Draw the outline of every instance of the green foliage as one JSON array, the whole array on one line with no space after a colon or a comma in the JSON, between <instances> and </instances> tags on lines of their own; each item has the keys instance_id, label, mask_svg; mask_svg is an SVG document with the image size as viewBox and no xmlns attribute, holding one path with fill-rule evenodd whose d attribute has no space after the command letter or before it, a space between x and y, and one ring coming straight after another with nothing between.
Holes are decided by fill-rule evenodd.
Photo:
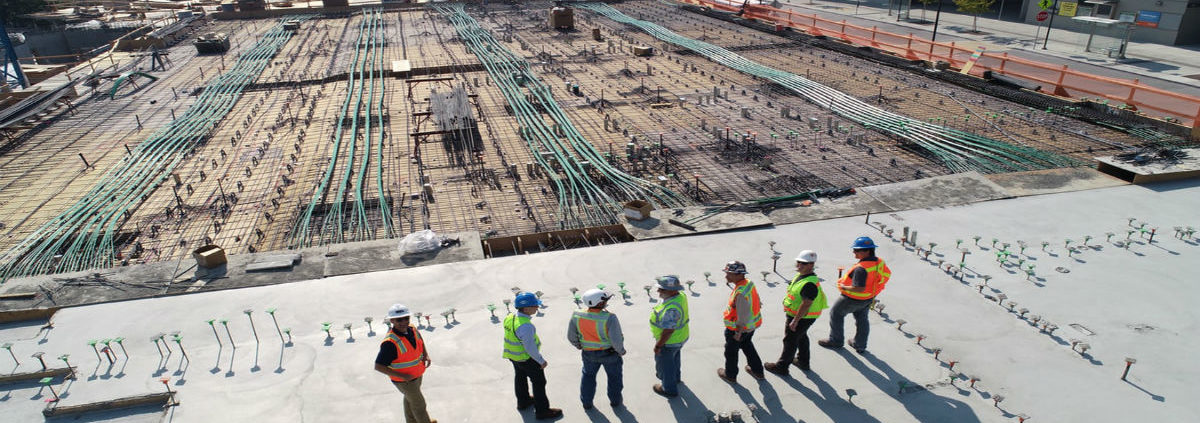
<instances>
[{"instance_id":1,"label":"green foliage","mask_svg":"<svg viewBox=\"0 0 1200 423\"><path fill-rule=\"evenodd\" d=\"M954 4L958 7L958 11L976 15L987 12L996 0L953 0Z\"/></svg>"},{"instance_id":2,"label":"green foliage","mask_svg":"<svg viewBox=\"0 0 1200 423\"><path fill-rule=\"evenodd\" d=\"M43 10L47 8L47 3L43 0L2 0L3 7L0 7L0 17L6 25L12 24L14 17Z\"/></svg>"}]
</instances>

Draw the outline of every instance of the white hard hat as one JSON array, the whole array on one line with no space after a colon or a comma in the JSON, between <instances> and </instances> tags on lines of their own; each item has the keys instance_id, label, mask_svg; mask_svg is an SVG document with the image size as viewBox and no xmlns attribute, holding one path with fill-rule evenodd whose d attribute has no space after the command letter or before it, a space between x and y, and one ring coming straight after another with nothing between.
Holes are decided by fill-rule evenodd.
<instances>
[{"instance_id":1,"label":"white hard hat","mask_svg":"<svg viewBox=\"0 0 1200 423\"><path fill-rule=\"evenodd\" d=\"M815 252L810 250L803 250L798 255L795 260L802 263L813 263L817 260L817 256Z\"/></svg>"},{"instance_id":2,"label":"white hard hat","mask_svg":"<svg viewBox=\"0 0 1200 423\"><path fill-rule=\"evenodd\" d=\"M593 288L585 292L582 297L585 304L589 307L594 307L607 300L613 296L602 290Z\"/></svg>"},{"instance_id":3,"label":"white hard hat","mask_svg":"<svg viewBox=\"0 0 1200 423\"><path fill-rule=\"evenodd\" d=\"M411 316L411 311L407 306L400 304L393 304L389 309L387 313L387 318L390 319L407 317Z\"/></svg>"}]
</instances>

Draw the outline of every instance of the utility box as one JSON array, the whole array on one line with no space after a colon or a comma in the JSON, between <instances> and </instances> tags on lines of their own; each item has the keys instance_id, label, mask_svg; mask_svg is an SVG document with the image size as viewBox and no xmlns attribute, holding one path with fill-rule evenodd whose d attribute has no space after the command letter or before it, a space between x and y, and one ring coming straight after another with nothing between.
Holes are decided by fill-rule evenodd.
<instances>
[{"instance_id":1,"label":"utility box","mask_svg":"<svg viewBox=\"0 0 1200 423\"><path fill-rule=\"evenodd\" d=\"M294 32L299 30L301 25L299 21L291 20L283 22L283 29L285 30Z\"/></svg>"},{"instance_id":2,"label":"utility box","mask_svg":"<svg viewBox=\"0 0 1200 423\"><path fill-rule=\"evenodd\" d=\"M634 46L633 49L634 55L644 57L653 55L653 48L644 46Z\"/></svg>"},{"instance_id":3,"label":"utility box","mask_svg":"<svg viewBox=\"0 0 1200 423\"><path fill-rule=\"evenodd\" d=\"M214 268L227 263L227 259L224 251L221 247L214 245L205 245L193 251L193 255L199 268Z\"/></svg>"},{"instance_id":4,"label":"utility box","mask_svg":"<svg viewBox=\"0 0 1200 423\"><path fill-rule=\"evenodd\" d=\"M627 218L631 220L638 221L649 219L651 211L655 208L649 203L642 200L633 200L624 204L624 213Z\"/></svg>"},{"instance_id":5,"label":"utility box","mask_svg":"<svg viewBox=\"0 0 1200 423\"><path fill-rule=\"evenodd\" d=\"M193 43L199 54L219 54L228 51L230 47L230 42L227 35L223 33L210 32L197 37L197 40Z\"/></svg>"},{"instance_id":6,"label":"utility box","mask_svg":"<svg viewBox=\"0 0 1200 423\"><path fill-rule=\"evenodd\" d=\"M592 31L592 36L595 42L596 41L603 41L603 39L600 28L593 28Z\"/></svg>"},{"instance_id":7,"label":"utility box","mask_svg":"<svg viewBox=\"0 0 1200 423\"><path fill-rule=\"evenodd\" d=\"M549 22L552 29L574 29L574 24L573 9L561 6L557 6L552 8L549 15Z\"/></svg>"}]
</instances>

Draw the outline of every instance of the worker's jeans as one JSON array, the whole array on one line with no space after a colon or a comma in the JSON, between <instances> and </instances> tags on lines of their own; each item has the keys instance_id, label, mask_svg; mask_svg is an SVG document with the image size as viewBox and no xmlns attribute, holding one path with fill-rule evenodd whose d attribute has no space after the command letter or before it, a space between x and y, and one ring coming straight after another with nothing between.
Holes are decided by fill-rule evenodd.
<instances>
[{"instance_id":1,"label":"worker's jeans","mask_svg":"<svg viewBox=\"0 0 1200 423\"><path fill-rule=\"evenodd\" d=\"M532 359L521 361L512 361L515 373L514 384L518 407L522 407L532 403L537 413L542 413L549 409L549 404L545 389L546 385L546 380L544 371L539 363ZM532 384L532 397L530 397L530 384Z\"/></svg>"},{"instance_id":2,"label":"worker's jeans","mask_svg":"<svg viewBox=\"0 0 1200 423\"><path fill-rule=\"evenodd\" d=\"M598 351L582 351L582 358L583 365L580 392L582 404L592 405L595 394L598 370L603 366L607 379L607 395L611 404L622 404L623 377L622 373L623 361L621 356L611 349Z\"/></svg>"},{"instance_id":3,"label":"worker's jeans","mask_svg":"<svg viewBox=\"0 0 1200 423\"><path fill-rule=\"evenodd\" d=\"M420 389L423 378L415 378L417 379L403 382L392 382L395 386L404 396L404 403L405 419L406 423L430 423L430 418L426 409L426 402Z\"/></svg>"},{"instance_id":4,"label":"worker's jeans","mask_svg":"<svg viewBox=\"0 0 1200 423\"><path fill-rule=\"evenodd\" d=\"M810 355L809 340L807 331L817 319L801 319L797 325L797 330L791 331L788 325L794 317L785 315L785 333L783 339L783 349L777 365L786 370L794 358L799 363L801 368L805 369L809 368L810 360Z\"/></svg>"},{"instance_id":5,"label":"worker's jeans","mask_svg":"<svg viewBox=\"0 0 1200 423\"><path fill-rule=\"evenodd\" d=\"M842 295L835 303L830 311L830 329L829 342L840 347L844 342L844 319L847 314L853 314L856 325L856 332L854 340L855 349L866 349L869 332L869 325L868 318L872 300L856 300Z\"/></svg>"},{"instance_id":6,"label":"worker's jeans","mask_svg":"<svg viewBox=\"0 0 1200 423\"><path fill-rule=\"evenodd\" d=\"M677 395L681 374L681 354L682 344L675 345L665 345L657 355L655 353L656 375L661 382L664 392L670 395Z\"/></svg>"},{"instance_id":7,"label":"worker's jeans","mask_svg":"<svg viewBox=\"0 0 1200 423\"><path fill-rule=\"evenodd\" d=\"M725 337L725 344L724 351L725 363L724 367L726 377L730 379L735 379L739 371L738 364L739 351L746 354L747 364L753 373L761 375L763 372L763 364L752 342L754 331L741 333L740 340L735 340L734 336L736 332L726 329L724 333Z\"/></svg>"}]
</instances>

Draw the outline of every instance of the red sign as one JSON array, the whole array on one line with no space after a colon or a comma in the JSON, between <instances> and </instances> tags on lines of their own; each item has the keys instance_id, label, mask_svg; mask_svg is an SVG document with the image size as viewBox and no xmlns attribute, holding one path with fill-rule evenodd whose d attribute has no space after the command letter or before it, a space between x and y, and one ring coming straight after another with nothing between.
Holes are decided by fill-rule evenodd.
<instances>
[{"instance_id":1,"label":"red sign","mask_svg":"<svg viewBox=\"0 0 1200 423\"><path fill-rule=\"evenodd\" d=\"M1049 17L1049 13L1044 10L1039 12L1036 16L1036 20L1039 22L1045 21Z\"/></svg>"}]
</instances>

